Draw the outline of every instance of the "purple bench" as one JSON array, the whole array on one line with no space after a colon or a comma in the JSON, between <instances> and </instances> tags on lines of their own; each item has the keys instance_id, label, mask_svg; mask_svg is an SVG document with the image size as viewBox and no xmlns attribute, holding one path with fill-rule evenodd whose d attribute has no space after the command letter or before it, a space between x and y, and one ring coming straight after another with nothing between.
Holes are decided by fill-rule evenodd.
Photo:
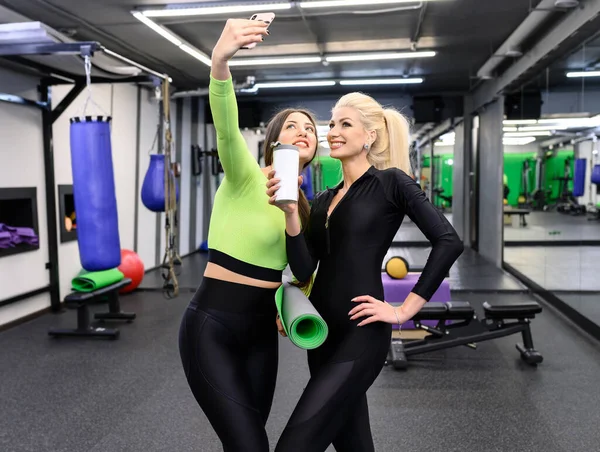
<instances>
[{"instance_id":1,"label":"purple bench","mask_svg":"<svg viewBox=\"0 0 600 452\"><path fill-rule=\"evenodd\" d=\"M404 279L392 279L386 272L382 272L382 278L384 290L385 300L392 304L396 304L404 302L404 301L415 285L420 277L420 273L409 273ZM445 302L451 301L449 282L448 278L445 278L430 300L430 301ZM402 325L402 329L414 329L414 324L411 320ZM421 322L423 325L434 326L438 323L434 320L429 321L425 320ZM398 325L393 325L393 329L398 329Z\"/></svg>"}]
</instances>

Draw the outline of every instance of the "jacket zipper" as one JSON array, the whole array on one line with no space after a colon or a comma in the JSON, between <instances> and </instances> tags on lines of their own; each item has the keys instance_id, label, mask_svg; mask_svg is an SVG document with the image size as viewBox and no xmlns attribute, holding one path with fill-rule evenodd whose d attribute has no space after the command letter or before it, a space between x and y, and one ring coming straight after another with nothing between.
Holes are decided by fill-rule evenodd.
<instances>
[{"instance_id":1,"label":"jacket zipper","mask_svg":"<svg viewBox=\"0 0 600 452\"><path fill-rule=\"evenodd\" d=\"M330 243L329 224L329 214L326 218L325 226L326 232L326 245L327 253L329 256L330 252Z\"/></svg>"}]
</instances>

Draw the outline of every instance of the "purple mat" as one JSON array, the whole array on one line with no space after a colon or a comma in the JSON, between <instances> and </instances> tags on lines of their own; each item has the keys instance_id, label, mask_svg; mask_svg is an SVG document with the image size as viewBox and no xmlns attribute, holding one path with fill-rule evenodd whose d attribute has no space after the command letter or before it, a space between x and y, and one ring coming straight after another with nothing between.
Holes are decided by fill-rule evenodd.
<instances>
[{"instance_id":1,"label":"purple mat","mask_svg":"<svg viewBox=\"0 0 600 452\"><path fill-rule=\"evenodd\" d=\"M0 232L0 248L5 248L14 247L14 244L12 244L10 232Z\"/></svg>"},{"instance_id":2,"label":"purple mat","mask_svg":"<svg viewBox=\"0 0 600 452\"><path fill-rule=\"evenodd\" d=\"M402 303L414 287L420 277L420 273L409 273L404 279L391 279L387 273L382 272L382 278L384 289L385 301L392 303ZM449 285L449 281L446 277L441 284L430 300L436 302L446 302L451 301L450 289ZM415 329L413 321L408 321L402 325L402 329ZM422 321L423 325L433 326L437 325L437 321ZM398 329L398 325L393 325L393 329Z\"/></svg>"},{"instance_id":3,"label":"purple mat","mask_svg":"<svg viewBox=\"0 0 600 452\"><path fill-rule=\"evenodd\" d=\"M32 228L22 227L15 227L0 223L0 248L5 248L14 247L19 244L39 245L39 239Z\"/></svg>"}]
</instances>

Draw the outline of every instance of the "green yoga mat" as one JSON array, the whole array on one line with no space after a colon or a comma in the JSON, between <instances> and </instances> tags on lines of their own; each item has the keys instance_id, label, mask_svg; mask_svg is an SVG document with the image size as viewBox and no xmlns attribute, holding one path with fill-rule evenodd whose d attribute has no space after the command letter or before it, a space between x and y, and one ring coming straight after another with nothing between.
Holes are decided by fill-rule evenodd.
<instances>
[{"instance_id":1,"label":"green yoga mat","mask_svg":"<svg viewBox=\"0 0 600 452\"><path fill-rule=\"evenodd\" d=\"M91 292L110 285L122 280L124 277L123 273L116 268L107 270L95 272L89 272L82 270L72 281L72 289L78 292Z\"/></svg>"},{"instance_id":2,"label":"green yoga mat","mask_svg":"<svg viewBox=\"0 0 600 452\"><path fill-rule=\"evenodd\" d=\"M275 298L277 309L285 332L293 344L302 349L315 349L324 343L328 334L328 327L326 323L303 292L299 288L289 284L289 282L286 282L276 291Z\"/></svg>"}]
</instances>

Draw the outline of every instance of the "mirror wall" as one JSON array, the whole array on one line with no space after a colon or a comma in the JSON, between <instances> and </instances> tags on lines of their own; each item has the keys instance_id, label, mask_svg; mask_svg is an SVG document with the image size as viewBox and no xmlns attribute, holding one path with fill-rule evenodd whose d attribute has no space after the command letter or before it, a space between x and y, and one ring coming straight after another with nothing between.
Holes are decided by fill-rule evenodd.
<instances>
[{"instance_id":1,"label":"mirror wall","mask_svg":"<svg viewBox=\"0 0 600 452\"><path fill-rule=\"evenodd\" d=\"M594 329L600 325L600 275L598 264L600 256L600 197L598 193L600 180L600 141L600 80L593 77L568 77L569 71L583 69L600 56L600 50L589 44L586 52L584 48L554 64L533 84L523 89L523 93L537 89L542 95L541 116L537 119L526 118L520 119L510 118L510 110L504 123L504 179L503 183L504 203L504 263L506 268L512 271L537 290L563 304L573 319L588 322ZM521 113L531 108L524 94L525 104L521 104Z\"/></svg>"}]
</instances>

